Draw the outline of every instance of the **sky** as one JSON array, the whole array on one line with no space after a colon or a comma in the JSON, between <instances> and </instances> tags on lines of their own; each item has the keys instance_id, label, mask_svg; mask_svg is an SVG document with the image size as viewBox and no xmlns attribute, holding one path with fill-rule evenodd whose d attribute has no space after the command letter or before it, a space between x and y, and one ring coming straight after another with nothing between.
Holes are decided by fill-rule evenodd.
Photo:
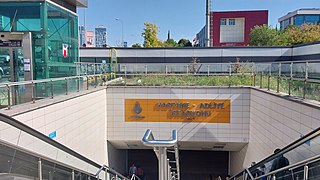
<instances>
[{"instance_id":1,"label":"sky","mask_svg":"<svg viewBox=\"0 0 320 180\"><path fill-rule=\"evenodd\" d=\"M143 44L143 37L141 36L144 26L144 22L154 23L161 28L158 37L162 40L166 40L169 29L171 37L177 41L183 38L192 40L205 24L205 4L206 0L89 0L89 6L86 10L86 24L87 30L92 30L99 25L103 25L107 27L107 44L111 46L116 46L121 44L122 34L122 23L123 25L123 35L124 41L128 42L128 46L137 43ZM256 10L269 10L269 25L275 27L278 23L278 18L283 16L292 11L302 8L320 8L320 0L212 0L211 11ZM79 18L79 25L84 25L84 9L78 8ZM122 21L116 21L117 17Z\"/></svg>"}]
</instances>

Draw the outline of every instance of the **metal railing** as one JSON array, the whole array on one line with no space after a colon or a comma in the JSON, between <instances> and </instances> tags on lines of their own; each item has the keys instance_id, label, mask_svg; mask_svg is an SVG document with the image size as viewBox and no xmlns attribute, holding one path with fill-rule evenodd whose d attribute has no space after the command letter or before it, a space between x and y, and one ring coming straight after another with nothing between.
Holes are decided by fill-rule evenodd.
<instances>
[{"instance_id":1,"label":"metal railing","mask_svg":"<svg viewBox=\"0 0 320 180\"><path fill-rule=\"evenodd\" d=\"M158 159L158 166L159 180L180 180L180 173L179 156L177 132L178 131L174 130L172 132L172 136L171 140L155 140L151 130L149 129L148 129L145 134L142 140L142 143L146 146L153 147L153 148ZM174 160L170 160L168 157L167 153L173 153L174 155ZM175 169L173 166L171 165L175 165ZM172 148L174 149L169 149Z\"/></svg>"},{"instance_id":2,"label":"metal railing","mask_svg":"<svg viewBox=\"0 0 320 180\"><path fill-rule=\"evenodd\" d=\"M133 174L130 179L131 180L141 180L137 175Z\"/></svg>"},{"instance_id":3,"label":"metal railing","mask_svg":"<svg viewBox=\"0 0 320 180\"><path fill-rule=\"evenodd\" d=\"M117 67L112 67L112 69L117 71L115 72L108 71L111 65L103 63L76 63L78 74L93 74L102 72L115 73L119 76L123 77L124 81L118 85L134 85L138 86L149 85L164 85L166 79L170 80L169 85L174 86L176 81L169 78L175 76L195 76L199 78L212 78L205 81L201 81L198 79L194 79L194 85L204 85L209 86L213 85L218 86L252 86L283 93L303 99L308 99L320 101L320 61L295 61L293 62L252 63L187 63L189 64L182 63L178 64L168 63L150 63L144 64L140 63L130 64L117 64ZM153 78L152 81L148 81L148 78ZM168 76L168 78L162 78L162 76ZM154 78L158 76L160 78Z\"/></svg>"},{"instance_id":4,"label":"metal railing","mask_svg":"<svg viewBox=\"0 0 320 180\"><path fill-rule=\"evenodd\" d=\"M305 136L294 142L282 149L277 153L270 156L256 164L251 167L247 168L230 178L233 180L239 180L237 179L246 180L248 179L253 180L262 180L263 178L275 180L278 179L292 180L296 180L303 179L303 180L314 179L320 178L320 127ZM274 163L281 157L287 158L290 163L284 167L280 167L279 169L271 169L273 163Z\"/></svg>"},{"instance_id":5,"label":"metal railing","mask_svg":"<svg viewBox=\"0 0 320 180\"><path fill-rule=\"evenodd\" d=\"M0 157L2 161L0 167L1 177L28 177L28 179L76 179L102 179L107 180L109 176L116 176L121 179L128 180L128 179L116 171L104 165L100 165L63 145L49 138L41 133L18 121L6 115L0 114L0 135L1 133L0 142Z\"/></svg>"},{"instance_id":6,"label":"metal railing","mask_svg":"<svg viewBox=\"0 0 320 180\"><path fill-rule=\"evenodd\" d=\"M27 81L23 82L0 83L0 108L6 108L10 109L12 105L16 105L28 102L34 102L40 99L48 98L52 98L56 96L89 89L91 87L95 87L107 80L113 79L117 77L122 77L125 79L118 81L117 85L134 85L138 86L151 85L167 85L174 86L177 80L169 78L176 76L180 77L187 76L193 76L198 78L191 79L194 85L217 86L226 86L230 87L237 86L251 86L272 91L285 93L291 96L298 97L302 99L308 99L320 101L320 61L297 61L293 62L265 63L213 63L209 64L201 63L177 64L121 64L91 63L75 63L77 71L77 76L51 79ZM168 84L162 84L168 79ZM148 81L148 77L153 79ZM185 78L185 82L190 79ZM181 86L181 83L176 84ZM186 82L185 85L190 84Z\"/></svg>"},{"instance_id":7,"label":"metal railing","mask_svg":"<svg viewBox=\"0 0 320 180\"><path fill-rule=\"evenodd\" d=\"M41 80L35 80L18 82L4 83L0 83L0 108L4 108L11 109L12 106L26 103L30 102L34 103L38 100L48 98L52 99L57 96L63 95L67 95L74 92L78 92L88 90L92 88L95 88L100 85L108 85L117 81L121 80L123 78L116 78L108 74L96 74L94 75L87 75L77 76L58 78L47 79Z\"/></svg>"}]
</instances>

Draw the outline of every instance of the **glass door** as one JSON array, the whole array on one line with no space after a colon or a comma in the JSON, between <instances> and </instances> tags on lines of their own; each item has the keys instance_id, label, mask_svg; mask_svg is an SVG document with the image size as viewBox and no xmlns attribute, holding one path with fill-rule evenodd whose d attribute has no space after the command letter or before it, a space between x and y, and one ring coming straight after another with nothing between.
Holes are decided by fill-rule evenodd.
<instances>
[{"instance_id":1,"label":"glass door","mask_svg":"<svg viewBox=\"0 0 320 180\"><path fill-rule=\"evenodd\" d=\"M0 48L0 83L4 83L9 82L11 81L10 64L11 48Z\"/></svg>"},{"instance_id":2,"label":"glass door","mask_svg":"<svg viewBox=\"0 0 320 180\"><path fill-rule=\"evenodd\" d=\"M13 62L14 76L13 81L16 82L20 81L24 81L24 66L22 48L12 48L12 56Z\"/></svg>"}]
</instances>

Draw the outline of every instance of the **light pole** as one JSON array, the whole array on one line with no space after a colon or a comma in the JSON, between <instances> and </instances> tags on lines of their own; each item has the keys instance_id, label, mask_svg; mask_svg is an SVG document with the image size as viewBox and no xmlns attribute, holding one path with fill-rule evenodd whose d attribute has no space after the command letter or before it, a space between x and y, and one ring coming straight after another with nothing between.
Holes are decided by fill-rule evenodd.
<instances>
[{"instance_id":1,"label":"light pole","mask_svg":"<svg viewBox=\"0 0 320 180\"><path fill-rule=\"evenodd\" d=\"M122 30L122 43L121 41L122 45L121 43L122 47L124 47L124 41L123 28L123 21L119 18L114 19L121 22Z\"/></svg>"}]
</instances>

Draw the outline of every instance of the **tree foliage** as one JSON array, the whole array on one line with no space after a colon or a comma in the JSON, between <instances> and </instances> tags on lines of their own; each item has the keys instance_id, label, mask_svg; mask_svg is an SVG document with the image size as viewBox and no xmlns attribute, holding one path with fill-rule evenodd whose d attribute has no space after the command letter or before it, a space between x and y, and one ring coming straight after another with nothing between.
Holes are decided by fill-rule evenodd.
<instances>
[{"instance_id":1,"label":"tree foliage","mask_svg":"<svg viewBox=\"0 0 320 180\"><path fill-rule=\"evenodd\" d=\"M249 45L254 46L280 46L295 45L304 43L308 43L318 41L320 41L320 25L306 24L305 24L300 27L294 26L290 26L288 27L284 30L280 30L274 29L265 25L260 26L256 26L250 31Z\"/></svg>"},{"instance_id":2,"label":"tree foliage","mask_svg":"<svg viewBox=\"0 0 320 180\"><path fill-rule=\"evenodd\" d=\"M178 42L178 46L181 47L191 47L192 45L193 44L189 41L191 40L185 39L180 39Z\"/></svg>"},{"instance_id":3,"label":"tree foliage","mask_svg":"<svg viewBox=\"0 0 320 180\"><path fill-rule=\"evenodd\" d=\"M162 43L158 38L158 34L160 29L161 28L156 25L151 23L146 22L144 23L145 27L142 33L143 39L144 37L144 42L143 46L146 47L162 47L163 44Z\"/></svg>"},{"instance_id":4,"label":"tree foliage","mask_svg":"<svg viewBox=\"0 0 320 180\"><path fill-rule=\"evenodd\" d=\"M171 39L167 39L167 40L163 42L163 47L177 47L177 42L175 40Z\"/></svg>"},{"instance_id":5,"label":"tree foliage","mask_svg":"<svg viewBox=\"0 0 320 180\"><path fill-rule=\"evenodd\" d=\"M143 46L139 43L135 43L137 44L133 44L132 47L135 48L141 48Z\"/></svg>"},{"instance_id":6,"label":"tree foliage","mask_svg":"<svg viewBox=\"0 0 320 180\"><path fill-rule=\"evenodd\" d=\"M288 27L286 30L288 41L291 45L295 45L304 43L308 43L313 42L320 41L320 25L303 24L300 28L295 26Z\"/></svg>"},{"instance_id":7,"label":"tree foliage","mask_svg":"<svg viewBox=\"0 0 320 180\"><path fill-rule=\"evenodd\" d=\"M249 41L249 45L254 46L283 46L288 45L286 38L286 34L282 31L276 29L270 28L272 27L265 25L261 25L263 26L256 26L251 30L250 35Z\"/></svg>"}]
</instances>

